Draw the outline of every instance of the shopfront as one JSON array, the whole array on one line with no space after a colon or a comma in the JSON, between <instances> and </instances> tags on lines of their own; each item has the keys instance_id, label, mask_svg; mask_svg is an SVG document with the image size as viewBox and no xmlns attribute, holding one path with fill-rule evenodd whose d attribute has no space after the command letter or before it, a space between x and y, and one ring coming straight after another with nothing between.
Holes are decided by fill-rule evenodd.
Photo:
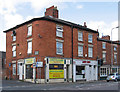
<instances>
[{"instance_id":1,"label":"shopfront","mask_svg":"<svg viewBox=\"0 0 120 92\"><path fill-rule=\"evenodd\" d=\"M72 61L70 59L66 59L54 58L47 58L46 63L46 81L47 83L52 82L66 82L70 81L68 82L72 81L72 73L71 75L72 71L72 66L70 61Z\"/></svg>"},{"instance_id":2,"label":"shopfront","mask_svg":"<svg viewBox=\"0 0 120 92\"><path fill-rule=\"evenodd\" d=\"M35 58L27 58L26 60L25 58L24 71L24 77L25 81L31 81L32 82L33 81L34 83L35 76L35 72L36 72L34 67L33 66L35 62Z\"/></svg>"},{"instance_id":3,"label":"shopfront","mask_svg":"<svg viewBox=\"0 0 120 92\"><path fill-rule=\"evenodd\" d=\"M97 80L98 78L97 74L98 75L97 61L87 60L74 59L73 62L73 76L74 82L81 80L92 81L93 80Z\"/></svg>"}]
</instances>

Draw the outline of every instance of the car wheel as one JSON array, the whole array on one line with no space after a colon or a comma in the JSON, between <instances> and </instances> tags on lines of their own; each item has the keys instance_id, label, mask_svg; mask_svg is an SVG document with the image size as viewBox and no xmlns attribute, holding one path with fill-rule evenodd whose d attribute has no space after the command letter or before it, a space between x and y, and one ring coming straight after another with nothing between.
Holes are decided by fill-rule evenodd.
<instances>
[{"instance_id":1,"label":"car wheel","mask_svg":"<svg viewBox=\"0 0 120 92\"><path fill-rule=\"evenodd\" d=\"M109 82L109 80L106 81Z\"/></svg>"}]
</instances>

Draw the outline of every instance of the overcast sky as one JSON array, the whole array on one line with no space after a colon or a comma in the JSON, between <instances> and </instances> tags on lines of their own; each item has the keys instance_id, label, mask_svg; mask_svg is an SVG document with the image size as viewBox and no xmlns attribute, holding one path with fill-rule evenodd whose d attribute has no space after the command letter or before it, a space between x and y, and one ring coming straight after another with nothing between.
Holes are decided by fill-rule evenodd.
<instances>
[{"instance_id":1,"label":"overcast sky","mask_svg":"<svg viewBox=\"0 0 120 92\"><path fill-rule=\"evenodd\" d=\"M87 23L87 27L92 29L97 30L97 28L100 33L100 36L105 35L110 35L111 29L118 26L118 1L120 0L100 0L96 2L93 2L97 0L93 0L85 0L84 2L80 2L83 0L59 0L59 3L58 0L0 0L0 39L1 43L0 47L0 51L6 51L6 37L4 32L3 34L3 31L15 26L28 20L35 17L40 17L44 16L45 9L53 5L58 7L59 13L59 18L62 19L76 23L82 25L83 25L85 21ZM113 40L118 40L118 29L114 29L113 31L114 31L112 35L113 36Z\"/></svg>"}]
</instances>

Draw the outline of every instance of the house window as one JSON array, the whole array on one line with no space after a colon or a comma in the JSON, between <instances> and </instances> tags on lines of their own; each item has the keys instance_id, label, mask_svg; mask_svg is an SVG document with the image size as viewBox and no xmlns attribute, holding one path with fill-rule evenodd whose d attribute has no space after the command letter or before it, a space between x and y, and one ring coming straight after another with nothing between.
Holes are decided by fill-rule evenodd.
<instances>
[{"instance_id":1,"label":"house window","mask_svg":"<svg viewBox=\"0 0 120 92\"><path fill-rule=\"evenodd\" d=\"M103 60L103 62L106 62L106 53L104 53L102 54Z\"/></svg>"},{"instance_id":2,"label":"house window","mask_svg":"<svg viewBox=\"0 0 120 92\"><path fill-rule=\"evenodd\" d=\"M59 37L63 37L63 27L58 25L56 27L56 36Z\"/></svg>"},{"instance_id":3,"label":"house window","mask_svg":"<svg viewBox=\"0 0 120 92\"><path fill-rule=\"evenodd\" d=\"M56 42L56 53L59 54L63 54L63 43L61 42Z\"/></svg>"},{"instance_id":4,"label":"house window","mask_svg":"<svg viewBox=\"0 0 120 92\"><path fill-rule=\"evenodd\" d=\"M28 41L28 48L27 53L30 54L32 53L32 41Z\"/></svg>"},{"instance_id":5,"label":"house window","mask_svg":"<svg viewBox=\"0 0 120 92\"><path fill-rule=\"evenodd\" d=\"M114 47L114 51L117 51L117 47L115 45Z\"/></svg>"},{"instance_id":6,"label":"house window","mask_svg":"<svg viewBox=\"0 0 120 92\"><path fill-rule=\"evenodd\" d=\"M92 43L92 34L89 34L88 37L88 42L91 43Z\"/></svg>"},{"instance_id":7,"label":"house window","mask_svg":"<svg viewBox=\"0 0 120 92\"><path fill-rule=\"evenodd\" d=\"M114 54L114 62L117 63L117 54Z\"/></svg>"},{"instance_id":8,"label":"house window","mask_svg":"<svg viewBox=\"0 0 120 92\"><path fill-rule=\"evenodd\" d=\"M83 58L83 46L78 46L78 56L82 56Z\"/></svg>"},{"instance_id":9,"label":"house window","mask_svg":"<svg viewBox=\"0 0 120 92\"><path fill-rule=\"evenodd\" d=\"M105 49L106 49L106 43L102 43L102 48Z\"/></svg>"},{"instance_id":10,"label":"house window","mask_svg":"<svg viewBox=\"0 0 120 92\"><path fill-rule=\"evenodd\" d=\"M16 75L16 64L13 64L13 75Z\"/></svg>"},{"instance_id":11,"label":"house window","mask_svg":"<svg viewBox=\"0 0 120 92\"><path fill-rule=\"evenodd\" d=\"M83 41L83 33L79 31L78 32L78 41Z\"/></svg>"},{"instance_id":12,"label":"house window","mask_svg":"<svg viewBox=\"0 0 120 92\"><path fill-rule=\"evenodd\" d=\"M93 47L88 47L88 57L93 57Z\"/></svg>"},{"instance_id":13,"label":"house window","mask_svg":"<svg viewBox=\"0 0 120 92\"><path fill-rule=\"evenodd\" d=\"M107 68L100 68L100 76L107 76Z\"/></svg>"},{"instance_id":14,"label":"house window","mask_svg":"<svg viewBox=\"0 0 120 92\"><path fill-rule=\"evenodd\" d=\"M12 48L13 57L16 57L16 46L15 44Z\"/></svg>"},{"instance_id":15,"label":"house window","mask_svg":"<svg viewBox=\"0 0 120 92\"><path fill-rule=\"evenodd\" d=\"M28 26L28 36L31 36L32 34L32 25Z\"/></svg>"},{"instance_id":16,"label":"house window","mask_svg":"<svg viewBox=\"0 0 120 92\"><path fill-rule=\"evenodd\" d=\"M14 36L13 34L13 41L16 41L16 35Z\"/></svg>"}]
</instances>

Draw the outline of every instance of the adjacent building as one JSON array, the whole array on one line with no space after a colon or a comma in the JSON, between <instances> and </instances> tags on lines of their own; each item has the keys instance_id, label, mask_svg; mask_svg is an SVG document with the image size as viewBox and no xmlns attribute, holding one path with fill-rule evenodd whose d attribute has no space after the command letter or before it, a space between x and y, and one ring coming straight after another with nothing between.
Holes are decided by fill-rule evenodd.
<instances>
[{"instance_id":1,"label":"adjacent building","mask_svg":"<svg viewBox=\"0 0 120 92\"><path fill-rule=\"evenodd\" d=\"M100 79L106 79L107 76L111 73L116 73L116 72L120 73L120 42L118 41L112 41L110 40L110 36L108 35L106 36L102 36L102 38L98 38L98 52L97 50L98 54L98 60L102 60L103 61L103 65L101 67L100 65L99 71L99 75Z\"/></svg>"},{"instance_id":2,"label":"adjacent building","mask_svg":"<svg viewBox=\"0 0 120 92\"><path fill-rule=\"evenodd\" d=\"M0 64L1 62L0 67L0 73L1 73L0 77L1 79L5 79L6 75L6 66L5 68L6 62L6 52L0 51Z\"/></svg>"},{"instance_id":3,"label":"adjacent building","mask_svg":"<svg viewBox=\"0 0 120 92\"><path fill-rule=\"evenodd\" d=\"M97 54L98 46L97 42L98 32L94 30L87 28L86 23L84 23L84 26L73 23L68 21L62 20L58 18L59 14L58 13L57 7L52 6L52 7L46 9L45 16L43 17L38 18L34 18L21 24L14 27L5 31L6 35L6 66L9 70L7 73L7 77L9 78L40 83L59 82L69 82L73 81L75 82L79 80L87 80L85 81L97 80L98 74L98 69Z\"/></svg>"}]
</instances>

